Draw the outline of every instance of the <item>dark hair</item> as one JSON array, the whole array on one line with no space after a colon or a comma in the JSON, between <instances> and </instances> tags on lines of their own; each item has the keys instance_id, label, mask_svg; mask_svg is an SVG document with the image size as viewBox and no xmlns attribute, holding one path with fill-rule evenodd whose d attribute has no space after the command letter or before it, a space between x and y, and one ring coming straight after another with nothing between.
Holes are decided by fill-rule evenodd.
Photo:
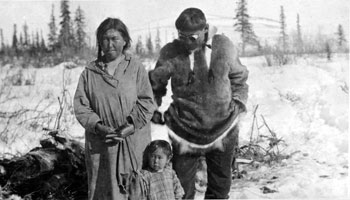
<instances>
[{"instance_id":1,"label":"dark hair","mask_svg":"<svg viewBox=\"0 0 350 200\"><path fill-rule=\"evenodd\" d=\"M97 42L98 48L98 59L101 59L102 57L102 51L100 45L100 43L102 40L103 35L109 30L112 29L114 29L120 32L123 38L126 43L124 47L123 48L123 54L131 45L131 38L129 34L128 29L126 26L120 19L116 18L107 18L100 24L96 31Z\"/></svg>"},{"instance_id":2,"label":"dark hair","mask_svg":"<svg viewBox=\"0 0 350 200\"><path fill-rule=\"evenodd\" d=\"M170 145L167 141L163 140L155 140L148 144L148 145L145 149L143 155L143 163L142 167L143 169L147 169L149 166L149 156L153 153L158 149L162 149L163 153L170 159L172 158L172 150Z\"/></svg>"},{"instance_id":3,"label":"dark hair","mask_svg":"<svg viewBox=\"0 0 350 200\"><path fill-rule=\"evenodd\" d=\"M206 18L204 14L200 9L196 8L187 8L180 14L175 23L176 29L182 31L195 31L204 29L206 25Z\"/></svg>"}]
</instances>

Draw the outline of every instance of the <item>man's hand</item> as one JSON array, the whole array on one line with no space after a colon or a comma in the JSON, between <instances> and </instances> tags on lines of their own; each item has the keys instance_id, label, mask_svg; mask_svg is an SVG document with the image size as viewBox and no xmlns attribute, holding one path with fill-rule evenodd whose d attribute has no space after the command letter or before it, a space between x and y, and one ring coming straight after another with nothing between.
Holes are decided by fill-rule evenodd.
<instances>
[{"instance_id":1,"label":"man's hand","mask_svg":"<svg viewBox=\"0 0 350 200\"><path fill-rule=\"evenodd\" d=\"M246 111L246 106L240 101L236 100L232 100L230 104L229 111L232 111L236 113L241 113Z\"/></svg>"},{"instance_id":2,"label":"man's hand","mask_svg":"<svg viewBox=\"0 0 350 200\"><path fill-rule=\"evenodd\" d=\"M125 123L127 124L122 125L121 127L112 133L109 134L105 136L105 141L106 143L110 143L117 142L122 140L128 136L134 133L135 132L135 128L133 124Z\"/></svg>"},{"instance_id":3,"label":"man's hand","mask_svg":"<svg viewBox=\"0 0 350 200\"><path fill-rule=\"evenodd\" d=\"M234 108L235 112L241 113L246 111L246 107L242 102L237 100L233 100Z\"/></svg>"},{"instance_id":4,"label":"man's hand","mask_svg":"<svg viewBox=\"0 0 350 200\"><path fill-rule=\"evenodd\" d=\"M165 124L162 113L157 110L156 111L155 110L151 120L153 123L158 124L164 125Z\"/></svg>"}]
</instances>

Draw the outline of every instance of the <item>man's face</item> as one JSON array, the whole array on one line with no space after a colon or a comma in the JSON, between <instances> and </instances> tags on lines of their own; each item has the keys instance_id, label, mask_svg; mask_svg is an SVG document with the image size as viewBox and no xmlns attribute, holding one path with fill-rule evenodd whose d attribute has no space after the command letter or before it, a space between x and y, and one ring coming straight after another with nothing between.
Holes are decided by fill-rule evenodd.
<instances>
[{"instance_id":1,"label":"man's face","mask_svg":"<svg viewBox=\"0 0 350 200\"><path fill-rule=\"evenodd\" d=\"M203 46L204 43L205 45L205 34L207 33L207 29L205 27L204 29L195 31L182 31L178 30L178 36L180 41L183 42L183 43L188 50L193 51Z\"/></svg>"}]
</instances>

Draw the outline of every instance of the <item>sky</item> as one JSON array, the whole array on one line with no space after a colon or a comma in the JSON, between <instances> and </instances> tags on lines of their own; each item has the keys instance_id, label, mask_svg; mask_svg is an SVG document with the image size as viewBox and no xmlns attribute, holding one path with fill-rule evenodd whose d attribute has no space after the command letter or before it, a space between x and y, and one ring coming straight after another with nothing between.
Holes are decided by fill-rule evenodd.
<instances>
[{"instance_id":1,"label":"sky","mask_svg":"<svg viewBox=\"0 0 350 200\"><path fill-rule=\"evenodd\" d=\"M183 10L188 7L197 7L203 10L206 15L230 18L234 17L237 0L136 0L92 1L70 0L70 10L73 18L78 5L82 8L85 13L87 26L86 29L90 38L90 42L95 40L94 33L99 24L107 17L119 17L128 27L133 37L138 31L148 29L152 24L165 22L168 26L174 26L175 20L181 12ZM303 34L307 35L312 33L333 34L337 31L338 24L342 25L347 35L349 34L349 0L248 0L248 12L251 17L256 18L266 18L278 21L280 13L280 6L283 6L286 17L287 30L292 31L296 29L296 15L300 14L300 22ZM56 18L56 25L60 20L59 16L60 6L60 1L44 0L40 1L34 0L18 0L10 1L0 0L0 28L3 29L6 44L12 42L13 24L16 23L19 31L22 31L22 27L25 21L29 27L29 33L43 31L44 38L46 39L48 31L48 26L53 4ZM256 34L259 36L259 29Z\"/></svg>"}]
</instances>

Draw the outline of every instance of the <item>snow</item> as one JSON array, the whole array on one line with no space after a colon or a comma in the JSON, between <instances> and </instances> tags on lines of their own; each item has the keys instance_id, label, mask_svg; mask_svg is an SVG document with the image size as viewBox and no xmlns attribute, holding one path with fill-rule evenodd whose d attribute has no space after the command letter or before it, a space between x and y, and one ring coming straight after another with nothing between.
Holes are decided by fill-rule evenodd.
<instances>
[{"instance_id":1,"label":"snow","mask_svg":"<svg viewBox=\"0 0 350 200\"><path fill-rule=\"evenodd\" d=\"M257 62L260 58L241 59L242 63L246 65L250 72L248 83L250 87L248 106L249 109L245 119L242 123L240 135L242 143L249 141L249 132L252 121L252 106L259 104L258 114L264 116L269 125L278 136L283 138L287 145L284 150L286 154L298 151L292 158L285 160L281 163L268 168L261 167L252 171L248 171L248 176L245 180L234 181L230 196L235 199L244 198L308 198L317 199L321 198L334 199L340 199L349 198L348 161L348 146L349 98L348 93L344 92L341 86L349 83L349 65L347 56L339 57L330 62L323 58L307 57L297 60L297 63L279 67L267 67ZM264 186L279 192L264 194L259 189ZM268 179L275 175L277 178L267 183L261 180ZM247 180L251 178L253 185L244 186ZM266 131L265 135L270 134ZM256 184L255 180L259 180Z\"/></svg>"},{"instance_id":2,"label":"snow","mask_svg":"<svg viewBox=\"0 0 350 200\"><path fill-rule=\"evenodd\" d=\"M248 110L240 125L240 145L247 144L250 138L250 132L253 119L253 109L258 105L256 115L259 126L263 125L262 115L270 128L276 133L277 137L284 139L284 145L280 145L280 151L287 155L293 155L288 159L284 159L280 162L240 165L240 170L244 170L248 173L241 179L234 179L230 193L230 199L349 199L349 179L348 175L349 165L349 97L348 93L349 79L349 55L340 54L334 56L330 62L323 57L312 55L294 59L292 64L268 67L264 57L241 58L241 62L249 69L249 97L247 105ZM57 98L62 96L63 80L65 80L66 94L66 103L67 109L71 104L79 76L84 67L80 66L72 69L66 69L67 63L62 63L52 68L32 69L23 70L27 77L35 77L35 85L7 86L9 91L18 98L0 104L1 112L15 111L22 108L32 109L36 108L52 115L52 119L38 120L39 127L46 126L52 129L59 106ZM38 140L48 136L46 132L28 125L17 125L16 121L12 121L9 127L10 131L7 136L1 135L0 150L2 156L10 156L25 153L32 148L39 145ZM63 135L84 141L84 131L75 118L73 114L67 111L62 118ZM165 126L152 124L152 139L168 139L167 130ZM5 85L6 72L15 73L17 69L8 65L0 68L0 84ZM171 90L168 86L168 94L163 99L163 104L160 110L164 112L171 101ZM147 69L154 68L155 60L146 60L144 63ZM258 130L260 135L271 135L266 126ZM273 193L263 193L262 187L277 191ZM4 121L0 119L0 133L5 126ZM201 199L204 194L198 194L197 199ZM252 137L257 137L256 129ZM3 98L0 93L0 103Z\"/></svg>"}]
</instances>

